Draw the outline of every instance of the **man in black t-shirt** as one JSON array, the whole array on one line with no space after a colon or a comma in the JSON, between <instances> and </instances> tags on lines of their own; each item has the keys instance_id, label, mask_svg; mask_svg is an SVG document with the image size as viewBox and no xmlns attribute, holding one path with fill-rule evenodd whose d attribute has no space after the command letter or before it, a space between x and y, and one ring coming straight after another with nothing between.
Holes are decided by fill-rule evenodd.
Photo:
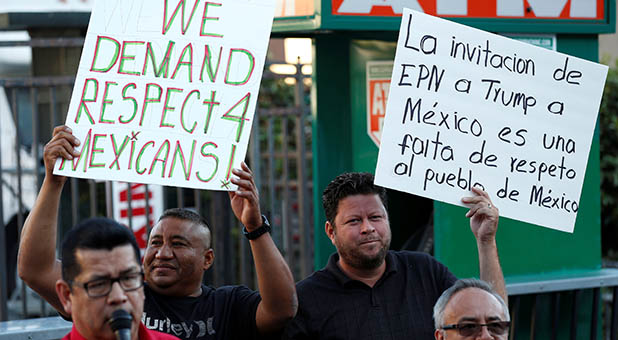
<instances>
[{"instance_id":1,"label":"man in black t-shirt","mask_svg":"<svg viewBox=\"0 0 618 340\"><path fill-rule=\"evenodd\" d=\"M391 234L386 205L386 190L375 185L373 175L368 173L345 173L334 179L323 192L323 203L327 221L325 225L326 234L338 251L329 258L328 265L297 284L299 308L296 318L285 328L284 339L405 339L428 340L433 338L432 307L442 292L457 280L447 268L428 255L414 252L389 250ZM498 221L498 211L492 204L486 192L473 187L474 196L461 199L469 206L470 227L477 240L481 278L491 283L506 301L506 292L495 241Z\"/></svg>"},{"instance_id":2,"label":"man in black t-shirt","mask_svg":"<svg viewBox=\"0 0 618 340\"><path fill-rule=\"evenodd\" d=\"M297 302L293 278L289 269L270 236L268 223L260 213L258 194L250 169L243 162L242 169L233 169L232 183L238 185L238 191L228 193L234 213L244 226L245 235L249 238L255 264L260 294L242 286L223 287L215 289L202 285L203 274L213 263L214 253L210 246L210 231L207 224L199 215L184 209L174 209L166 211L151 232L143 263L145 278L145 300L143 322L149 328L172 334L184 339L248 339L279 331L296 314ZM62 314L63 310L55 291L55 282L61 277L60 262L55 259L55 250L59 201L66 177L53 175L53 168L57 158L62 157L69 160L79 156L75 148L80 144L67 126L61 126L54 129L53 138L45 147L44 156L46 175L33 209L24 226L21 237L18 264L19 276Z\"/></svg>"}]
</instances>

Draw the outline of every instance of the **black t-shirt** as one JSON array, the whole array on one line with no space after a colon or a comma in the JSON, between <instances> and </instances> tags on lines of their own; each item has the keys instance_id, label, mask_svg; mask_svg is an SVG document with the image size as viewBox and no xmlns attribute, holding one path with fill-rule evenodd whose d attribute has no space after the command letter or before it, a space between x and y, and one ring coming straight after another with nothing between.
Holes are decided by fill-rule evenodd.
<instances>
[{"instance_id":1,"label":"black t-shirt","mask_svg":"<svg viewBox=\"0 0 618 340\"><path fill-rule=\"evenodd\" d=\"M157 294L146 285L144 287L145 297L144 310L142 321L147 328L174 335L184 340L195 339L213 340L256 339L258 335L255 319L258 305L261 300L260 295L244 286L226 286L215 289L202 284L202 294L198 297L173 297Z\"/></svg>"},{"instance_id":2,"label":"black t-shirt","mask_svg":"<svg viewBox=\"0 0 618 340\"><path fill-rule=\"evenodd\" d=\"M355 340L372 339L404 339L427 340L434 339L433 330L432 308L441 294L456 281L456 277L443 265L427 254L407 251L389 251L386 257L386 267L385 272L372 288L359 281L353 280L346 276L337 265L339 257L336 253L331 256L327 266L297 284L299 307L297 315L284 331L283 339L351 339Z\"/></svg>"}]
</instances>

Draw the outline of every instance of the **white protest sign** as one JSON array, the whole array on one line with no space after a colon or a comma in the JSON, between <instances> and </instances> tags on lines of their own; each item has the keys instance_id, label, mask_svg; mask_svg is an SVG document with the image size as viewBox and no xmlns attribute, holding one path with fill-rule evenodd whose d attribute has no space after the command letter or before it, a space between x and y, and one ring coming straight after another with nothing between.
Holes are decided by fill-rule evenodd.
<instances>
[{"instance_id":1,"label":"white protest sign","mask_svg":"<svg viewBox=\"0 0 618 340\"><path fill-rule=\"evenodd\" d=\"M486 190L502 216L572 233L574 227L593 133L608 67L601 65L406 9L402 19L376 172L376 184L461 206L461 197L469 196L471 186L479 186Z\"/></svg>"},{"instance_id":2,"label":"white protest sign","mask_svg":"<svg viewBox=\"0 0 618 340\"><path fill-rule=\"evenodd\" d=\"M216 2L193 0L99 0L94 5L66 121L80 141L81 156L71 161L58 161L55 173L68 176L207 189L230 190L235 187L229 181L232 168L237 168L245 157L274 14L275 0L239 0Z\"/></svg>"}]
</instances>

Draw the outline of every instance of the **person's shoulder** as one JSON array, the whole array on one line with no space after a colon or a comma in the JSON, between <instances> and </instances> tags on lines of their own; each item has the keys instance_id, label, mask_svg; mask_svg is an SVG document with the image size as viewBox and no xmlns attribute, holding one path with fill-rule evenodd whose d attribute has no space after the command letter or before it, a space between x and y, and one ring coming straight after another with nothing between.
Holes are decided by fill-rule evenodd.
<instances>
[{"instance_id":1,"label":"person's shoulder","mask_svg":"<svg viewBox=\"0 0 618 340\"><path fill-rule=\"evenodd\" d=\"M443 289L442 290L446 289L456 281L456 277L450 272L446 266L427 253L410 251L389 251L398 263L398 268L403 270L406 274L406 276L416 279L427 280L433 280L439 283Z\"/></svg>"},{"instance_id":2,"label":"person's shoulder","mask_svg":"<svg viewBox=\"0 0 618 340\"><path fill-rule=\"evenodd\" d=\"M224 285L226 286L222 286L215 288L209 287L212 291L212 292L217 295L224 294L222 295L245 293L252 292L256 292L244 285Z\"/></svg>"},{"instance_id":3,"label":"person's shoulder","mask_svg":"<svg viewBox=\"0 0 618 340\"><path fill-rule=\"evenodd\" d=\"M415 268L419 269L424 268L428 269L431 268L434 270L445 267L442 263L437 260L431 255L423 252L409 251L405 250L399 251L394 251L392 250L388 252L395 259L394 262L398 268Z\"/></svg>"},{"instance_id":4,"label":"person's shoulder","mask_svg":"<svg viewBox=\"0 0 618 340\"><path fill-rule=\"evenodd\" d=\"M244 285L227 285L216 288L211 288L212 290L208 297L220 302L225 301L226 303L230 303L233 301L237 304L242 305L249 304L253 304L257 305L261 301L261 297L258 291L253 290Z\"/></svg>"},{"instance_id":5,"label":"person's shoulder","mask_svg":"<svg viewBox=\"0 0 618 340\"><path fill-rule=\"evenodd\" d=\"M334 280L334 276L325 268L320 269L314 272L304 279L297 283L297 289L300 287L310 287L320 285Z\"/></svg>"},{"instance_id":6,"label":"person's shoulder","mask_svg":"<svg viewBox=\"0 0 618 340\"><path fill-rule=\"evenodd\" d=\"M393 250L389 250L389 254L392 254L396 259L405 263L415 263L420 262L425 263L438 262L434 257L429 254L422 252L404 250L398 251Z\"/></svg>"},{"instance_id":7,"label":"person's shoulder","mask_svg":"<svg viewBox=\"0 0 618 340\"><path fill-rule=\"evenodd\" d=\"M335 276L325 268L324 268L314 272L306 278L300 281L296 285L296 290L300 301L301 300L313 299L319 296L323 296L324 292L329 291L329 292L336 291L343 289Z\"/></svg>"}]
</instances>

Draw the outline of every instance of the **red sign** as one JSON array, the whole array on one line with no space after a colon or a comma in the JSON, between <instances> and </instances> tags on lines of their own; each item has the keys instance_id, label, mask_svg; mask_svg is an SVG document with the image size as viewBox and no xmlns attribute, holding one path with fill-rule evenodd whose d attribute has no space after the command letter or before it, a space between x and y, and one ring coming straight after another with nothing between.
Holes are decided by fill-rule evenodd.
<instances>
[{"instance_id":1,"label":"red sign","mask_svg":"<svg viewBox=\"0 0 618 340\"><path fill-rule=\"evenodd\" d=\"M390 87L390 83L393 66L393 61L368 61L366 66L367 92L367 133L374 143L379 147L381 138L382 130Z\"/></svg>"},{"instance_id":2,"label":"red sign","mask_svg":"<svg viewBox=\"0 0 618 340\"><path fill-rule=\"evenodd\" d=\"M382 129L386 108L388 92L390 85L390 79L388 80L375 80L369 81L369 93L370 103L368 119L368 132L371 139L379 146L380 142Z\"/></svg>"},{"instance_id":3,"label":"red sign","mask_svg":"<svg viewBox=\"0 0 618 340\"><path fill-rule=\"evenodd\" d=\"M148 185L148 190L146 190L146 185L134 183L130 184L131 188L131 210L129 214L129 197L128 183L112 182L112 189L115 200L113 206L114 219L120 223L128 226L132 224L139 248L145 250L147 243L147 229L155 224L157 219L163 213L163 198L162 187L157 185ZM129 215L132 221L129 221Z\"/></svg>"},{"instance_id":4,"label":"red sign","mask_svg":"<svg viewBox=\"0 0 618 340\"><path fill-rule=\"evenodd\" d=\"M332 10L332 15L363 16L400 16L404 7L427 13L435 16L448 17L493 18L555 19L598 20L604 19L604 0L331 0Z\"/></svg>"}]
</instances>

